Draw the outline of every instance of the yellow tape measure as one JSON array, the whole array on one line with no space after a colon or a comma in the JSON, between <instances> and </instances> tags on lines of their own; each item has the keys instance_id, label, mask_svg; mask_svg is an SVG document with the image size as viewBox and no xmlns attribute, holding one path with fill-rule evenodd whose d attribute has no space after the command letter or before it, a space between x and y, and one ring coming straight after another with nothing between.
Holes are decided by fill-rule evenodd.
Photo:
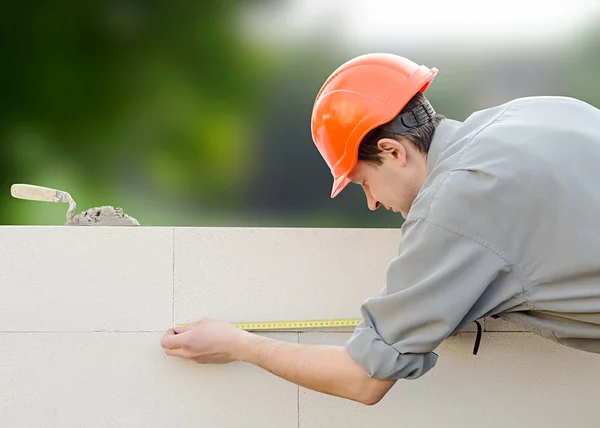
<instances>
[{"instance_id":1,"label":"yellow tape measure","mask_svg":"<svg viewBox=\"0 0 600 428\"><path fill-rule=\"evenodd\" d=\"M352 327L357 326L360 322L362 318L342 318L338 319L299 320L269 321L243 322L233 322L232 324L244 330L251 331L268 331L289 330L332 329L344 327ZM176 324L176 327L184 327L186 324Z\"/></svg>"}]
</instances>

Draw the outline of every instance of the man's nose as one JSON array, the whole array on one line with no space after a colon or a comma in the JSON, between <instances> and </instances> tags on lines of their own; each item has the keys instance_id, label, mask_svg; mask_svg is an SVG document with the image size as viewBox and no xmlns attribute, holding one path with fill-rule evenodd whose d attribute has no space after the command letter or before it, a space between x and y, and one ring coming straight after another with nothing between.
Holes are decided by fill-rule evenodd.
<instances>
[{"instance_id":1,"label":"man's nose","mask_svg":"<svg viewBox=\"0 0 600 428\"><path fill-rule=\"evenodd\" d=\"M376 210L380 207L380 203L379 202L369 203L369 208L371 211L375 211Z\"/></svg>"},{"instance_id":2,"label":"man's nose","mask_svg":"<svg viewBox=\"0 0 600 428\"><path fill-rule=\"evenodd\" d=\"M368 192L369 191L365 191L367 199L368 208L372 211L373 211L377 210L380 206L381 204L372 197Z\"/></svg>"}]
</instances>

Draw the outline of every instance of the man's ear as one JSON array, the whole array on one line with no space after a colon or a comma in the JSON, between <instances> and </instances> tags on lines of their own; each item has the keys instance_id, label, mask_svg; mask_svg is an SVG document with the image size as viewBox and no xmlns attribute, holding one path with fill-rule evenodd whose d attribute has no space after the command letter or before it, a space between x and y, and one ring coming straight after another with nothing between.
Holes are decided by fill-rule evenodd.
<instances>
[{"instance_id":1,"label":"man's ear","mask_svg":"<svg viewBox=\"0 0 600 428\"><path fill-rule=\"evenodd\" d=\"M387 138L383 138L378 141L378 148L382 151L379 155L383 158L388 156L395 160L400 162L402 166L406 166L407 158L407 151L405 145L398 141L393 139Z\"/></svg>"}]
</instances>

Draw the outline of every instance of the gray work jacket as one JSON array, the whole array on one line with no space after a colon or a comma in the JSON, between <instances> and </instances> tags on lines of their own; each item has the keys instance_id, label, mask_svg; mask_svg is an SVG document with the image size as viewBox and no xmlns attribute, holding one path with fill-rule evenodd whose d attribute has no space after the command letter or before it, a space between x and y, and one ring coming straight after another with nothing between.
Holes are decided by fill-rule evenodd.
<instances>
[{"instance_id":1,"label":"gray work jacket","mask_svg":"<svg viewBox=\"0 0 600 428\"><path fill-rule=\"evenodd\" d=\"M351 357L363 367L371 377L382 379L419 378L436 364L438 355L433 352L444 339L477 319L495 315L523 326L544 337L573 348L600 353L600 110L586 103L567 97L530 97L519 99L472 114L463 122L446 119L437 126L427 158L428 177L412 206L402 227L403 238L396 258L390 263L382 293L365 301L361 309L362 321L346 344Z\"/></svg>"}]
</instances>

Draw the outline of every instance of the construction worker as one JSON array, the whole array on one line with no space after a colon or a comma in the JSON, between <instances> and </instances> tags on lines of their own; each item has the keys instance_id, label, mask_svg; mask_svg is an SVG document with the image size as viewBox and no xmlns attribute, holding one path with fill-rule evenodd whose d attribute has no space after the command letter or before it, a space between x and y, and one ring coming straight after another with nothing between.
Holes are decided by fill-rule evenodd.
<instances>
[{"instance_id":1,"label":"construction worker","mask_svg":"<svg viewBox=\"0 0 600 428\"><path fill-rule=\"evenodd\" d=\"M568 97L524 97L474 113L461 123L438 114L424 96L438 71L389 54L368 54L351 59L333 72L317 94L312 115L312 137L333 176L332 198L351 182L362 187L371 211L382 206L404 216L403 238L397 257L389 264L384 292L365 301L361 309L362 321L344 347L290 343L254 335L221 320L204 319L183 328L168 331L161 342L167 353L204 363L249 362L302 387L368 404L377 403L398 379L418 379L434 367L439 356L434 352L444 339L483 317L498 316L567 347L600 354L600 114L600 110L584 102Z\"/></svg>"}]
</instances>

